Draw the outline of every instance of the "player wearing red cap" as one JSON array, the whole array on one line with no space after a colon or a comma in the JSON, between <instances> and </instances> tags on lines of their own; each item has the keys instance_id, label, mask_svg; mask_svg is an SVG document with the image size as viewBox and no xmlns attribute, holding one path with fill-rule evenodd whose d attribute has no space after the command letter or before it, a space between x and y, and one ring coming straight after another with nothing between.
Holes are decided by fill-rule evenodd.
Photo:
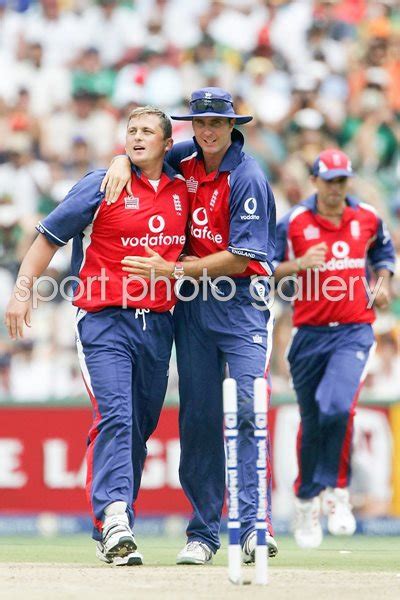
<instances>
[{"instance_id":1,"label":"player wearing red cap","mask_svg":"<svg viewBox=\"0 0 400 600\"><path fill-rule=\"evenodd\" d=\"M335 535L352 535L357 527L349 500L351 446L355 406L366 374L368 359L374 346L374 337L371 325L375 318L373 305L384 308L389 303L389 281L394 269L394 249L387 229L373 207L347 194L349 178L353 175L350 159L340 150L328 149L320 154L313 165L312 178L317 193L302 202L279 222L277 228L276 279L295 275L295 289L293 295L293 321L296 328L288 356L291 374L300 410L301 421L297 443L298 475L295 482L296 510L295 539L299 546L309 548L318 547L323 539L320 521L321 501L328 518L328 530ZM369 288L368 277L372 269L378 282L373 291Z\"/></svg>"}]
</instances>

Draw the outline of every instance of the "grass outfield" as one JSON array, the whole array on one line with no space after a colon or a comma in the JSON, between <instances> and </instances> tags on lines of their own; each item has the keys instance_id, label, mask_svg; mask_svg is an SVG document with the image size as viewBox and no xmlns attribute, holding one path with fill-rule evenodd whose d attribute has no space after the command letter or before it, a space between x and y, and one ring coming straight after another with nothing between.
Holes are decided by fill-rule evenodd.
<instances>
[{"instance_id":1,"label":"grass outfield","mask_svg":"<svg viewBox=\"0 0 400 600\"><path fill-rule=\"evenodd\" d=\"M400 539L396 537L376 537L356 536L349 538L335 538L327 536L318 550L306 551L298 549L291 537L283 537L279 539L279 555L268 563L274 568L317 569L327 571L331 570L388 572L390 571L400 573ZM35 537L0 537L0 563L23 563L25 562L77 564L97 567L102 565L94 556L94 544L87 535L71 535L71 536L47 538ZM181 549L183 542L182 538L152 537L144 537L139 540L139 549L144 556L146 566L174 566L176 553ZM217 567L227 565L226 539L224 539L222 548L214 558L213 565Z\"/></svg>"}]
</instances>

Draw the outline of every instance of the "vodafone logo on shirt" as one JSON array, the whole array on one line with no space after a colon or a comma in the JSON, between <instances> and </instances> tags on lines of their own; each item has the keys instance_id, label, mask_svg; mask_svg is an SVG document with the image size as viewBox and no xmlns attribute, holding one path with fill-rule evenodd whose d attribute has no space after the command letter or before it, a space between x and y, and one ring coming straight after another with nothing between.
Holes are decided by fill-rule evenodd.
<instances>
[{"instance_id":1,"label":"vodafone logo on shirt","mask_svg":"<svg viewBox=\"0 0 400 600\"><path fill-rule=\"evenodd\" d=\"M192 222L190 228L190 232L193 237L197 239L207 239L218 244L222 243L222 235L218 233L214 235L208 226L208 218L206 210L204 207L199 207L193 211L192 216Z\"/></svg>"},{"instance_id":2,"label":"vodafone logo on shirt","mask_svg":"<svg viewBox=\"0 0 400 600\"><path fill-rule=\"evenodd\" d=\"M349 258L350 251L350 247L348 243L344 241L338 240L332 244L332 253L334 257L319 267L319 270L323 272L326 271L337 271L349 269L365 269L365 258Z\"/></svg>"},{"instance_id":3,"label":"vodafone logo on shirt","mask_svg":"<svg viewBox=\"0 0 400 600\"><path fill-rule=\"evenodd\" d=\"M244 209L246 213L245 215L241 215L241 220L259 220L260 216L255 214L255 213L257 209L257 202L256 198L252 197L245 199L244 205Z\"/></svg>"},{"instance_id":4,"label":"vodafone logo on shirt","mask_svg":"<svg viewBox=\"0 0 400 600\"><path fill-rule=\"evenodd\" d=\"M164 230L165 226L165 222L164 218L158 215L155 215L149 219L148 225L151 232L155 233L159 233Z\"/></svg>"},{"instance_id":5,"label":"vodafone logo on shirt","mask_svg":"<svg viewBox=\"0 0 400 600\"><path fill-rule=\"evenodd\" d=\"M208 221L208 219L206 211L204 207L203 207L196 209L193 213L192 217L193 221L196 225L202 226L207 225Z\"/></svg>"},{"instance_id":6,"label":"vodafone logo on shirt","mask_svg":"<svg viewBox=\"0 0 400 600\"><path fill-rule=\"evenodd\" d=\"M350 251L350 248L348 243L344 241L336 241L332 246L332 253L336 258L341 259L342 259L348 256Z\"/></svg>"},{"instance_id":7,"label":"vodafone logo on shirt","mask_svg":"<svg viewBox=\"0 0 400 600\"><path fill-rule=\"evenodd\" d=\"M185 235L164 235L164 231L166 224L165 219L160 215L154 215L148 219L148 228L150 232L147 233L141 237L121 237L121 242L123 247L130 247L134 248L139 246L143 247L148 246L169 246L177 244L185 244ZM159 234L157 235L151 235L153 234Z\"/></svg>"}]
</instances>

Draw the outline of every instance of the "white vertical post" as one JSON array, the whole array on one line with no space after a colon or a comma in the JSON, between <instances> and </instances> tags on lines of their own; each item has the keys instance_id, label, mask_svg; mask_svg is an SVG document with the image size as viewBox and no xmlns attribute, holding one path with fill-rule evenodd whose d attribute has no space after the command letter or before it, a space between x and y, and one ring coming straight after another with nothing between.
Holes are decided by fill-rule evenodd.
<instances>
[{"instance_id":1,"label":"white vertical post","mask_svg":"<svg viewBox=\"0 0 400 600\"><path fill-rule=\"evenodd\" d=\"M227 492L228 516L228 572L229 580L235 584L242 584L242 567L240 537L239 489L238 484L238 447L237 443L238 433L238 421L237 388L236 381L231 378L226 378L223 383L224 435L226 450Z\"/></svg>"},{"instance_id":2,"label":"white vertical post","mask_svg":"<svg viewBox=\"0 0 400 600\"><path fill-rule=\"evenodd\" d=\"M267 526L266 522L267 516L267 412L268 405L267 400L267 381L263 378L257 378L254 382L254 412L255 424L254 435L256 439L256 466L257 488L256 515L256 537L255 560L255 583L261 585L268 585L268 548L266 540L266 534Z\"/></svg>"}]
</instances>

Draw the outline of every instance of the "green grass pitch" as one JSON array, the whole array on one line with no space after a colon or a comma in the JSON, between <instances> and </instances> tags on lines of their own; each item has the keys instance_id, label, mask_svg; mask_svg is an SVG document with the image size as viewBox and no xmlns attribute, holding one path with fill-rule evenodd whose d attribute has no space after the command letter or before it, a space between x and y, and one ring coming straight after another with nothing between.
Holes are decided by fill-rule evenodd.
<instances>
[{"instance_id":1,"label":"green grass pitch","mask_svg":"<svg viewBox=\"0 0 400 600\"><path fill-rule=\"evenodd\" d=\"M326 536L320 549L308 551L298 549L291 537L279 537L279 555L269 561L272 568L292 568L355 571L389 571L400 572L400 537L376 537L356 536L349 538L336 538ZM73 535L69 536L45 538L37 537L0 537L0 562L22 563L26 562L47 563L63 563L78 564L95 567L101 564L94 556L94 544L88 535ZM177 553L185 541L181 538L155 537L144 537L138 540L139 550L143 553L146 566L174 566ZM213 565L222 566L227 564L226 538L224 538L222 548L214 558Z\"/></svg>"}]
</instances>

